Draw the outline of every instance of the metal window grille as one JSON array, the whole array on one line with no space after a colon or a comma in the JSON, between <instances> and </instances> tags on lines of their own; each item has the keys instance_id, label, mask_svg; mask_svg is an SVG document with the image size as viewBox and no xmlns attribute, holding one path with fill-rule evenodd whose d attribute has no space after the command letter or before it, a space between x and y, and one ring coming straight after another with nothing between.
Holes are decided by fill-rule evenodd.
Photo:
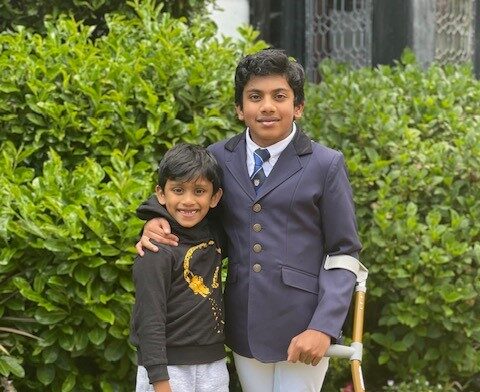
<instances>
[{"instance_id":1,"label":"metal window grille","mask_svg":"<svg viewBox=\"0 0 480 392\"><path fill-rule=\"evenodd\" d=\"M474 46L474 40L475 0L437 0L436 4L435 27L435 60L442 64L454 62L465 62L473 60Z\"/></svg>"},{"instance_id":2,"label":"metal window grille","mask_svg":"<svg viewBox=\"0 0 480 392\"><path fill-rule=\"evenodd\" d=\"M350 64L355 67L370 66L372 57L372 0L306 0L305 4L306 28L306 70L308 78L313 81L318 81L319 77L316 66L326 57Z\"/></svg>"}]
</instances>

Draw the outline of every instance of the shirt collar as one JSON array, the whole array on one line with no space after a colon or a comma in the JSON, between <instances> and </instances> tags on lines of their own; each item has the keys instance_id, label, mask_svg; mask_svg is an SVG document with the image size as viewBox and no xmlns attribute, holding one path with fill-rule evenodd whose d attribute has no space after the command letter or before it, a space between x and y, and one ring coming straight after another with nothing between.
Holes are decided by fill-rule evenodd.
<instances>
[{"instance_id":1,"label":"shirt collar","mask_svg":"<svg viewBox=\"0 0 480 392\"><path fill-rule=\"evenodd\" d=\"M249 129L247 127L246 138L247 152L247 156L251 156L256 149L261 148L267 148L270 154L270 160L276 160L283 151L291 141L294 137L297 129L295 122L293 122L292 131L286 138L274 144L267 147L260 147L251 139Z\"/></svg>"}]
</instances>

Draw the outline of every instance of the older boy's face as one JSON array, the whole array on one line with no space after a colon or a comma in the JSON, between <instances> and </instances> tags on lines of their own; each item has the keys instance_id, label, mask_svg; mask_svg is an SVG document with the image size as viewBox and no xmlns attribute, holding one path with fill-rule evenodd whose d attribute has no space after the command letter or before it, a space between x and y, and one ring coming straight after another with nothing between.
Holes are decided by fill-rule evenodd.
<instances>
[{"instance_id":1,"label":"older boy's face","mask_svg":"<svg viewBox=\"0 0 480 392\"><path fill-rule=\"evenodd\" d=\"M213 190L213 183L202 177L200 177L195 180L186 181L184 182L171 180L167 180L163 191L160 186L156 186L156 193L159 203L165 206L170 215L182 226L187 228L192 227L199 223L207 214L209 210L217 205L223 192L220 188L214 195Z\"/></svg>"},{"instance_id":2,"label":"older boy's face","mask_svg":"<svg viewBox=\"0 0 480 392\"><path fill-rule=\"evenodd\" d=\"M270 75L266 76L255 76L250 79L244 88L242 102L244 107L236 106L238 118L243 121L250 131L250 136L255 143L261 147L267 147L287 137L291 132L294 119L300 118L303 112L303 103L297 106L294 105L294 92L283 75Z\"/></svg>"}]
</instances>

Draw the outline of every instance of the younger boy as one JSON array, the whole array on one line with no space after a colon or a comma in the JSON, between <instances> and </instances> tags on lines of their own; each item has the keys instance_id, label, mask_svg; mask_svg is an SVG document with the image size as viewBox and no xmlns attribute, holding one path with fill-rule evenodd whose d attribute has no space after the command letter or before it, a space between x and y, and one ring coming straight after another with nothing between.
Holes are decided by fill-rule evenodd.
<instances>
[{"instance_id":1,"label":"younger boy","mask_svg":"<svg viewBox=\"0 0 480 392\"><path fill-rule=\"evenodd\" d=\"M247 56L239 62L235 75L235 104L238 117L247 125L242 133L208 147L222 167L224 178L220 218L228 238L228 273L225 291L226 325L226 343L233 350L236 369L244 392L287 391L317 392L321 389L329 360L324 355L332 340L339 338L351 299L356 277L345 265L356 265L361 246L358 238L352 194L342 153L312 141L295 123L302 115L304 107L304 70L280 50L268 49ZM165 221L156 219L146 224L141 245L154 251L155 247L148 239L171 243L172 237Z\"/></svg>"},{"instance_id":2,"label":"younger boy","mask_svg":"<svg viewBox=\"0 0 480 392\"><path fill-rule=\"evenodd\" d=\"M221 171L214 157L203 147L185 144L179 144L167 152L159 165L156 195L159 203L167 209L156 209L169 223L179 238L179 247L158 244L159 252L147 252L143 258L137 257L132 270L136 291L132 320L131 341L137 347L138 367L136 392L154 391L159 392L227 392L229 379L225 361L223 309L221 287L221 253L218 236L212 232L205 218L210 208L215 207L221 198Z\"/></svg>"}]
</instances>

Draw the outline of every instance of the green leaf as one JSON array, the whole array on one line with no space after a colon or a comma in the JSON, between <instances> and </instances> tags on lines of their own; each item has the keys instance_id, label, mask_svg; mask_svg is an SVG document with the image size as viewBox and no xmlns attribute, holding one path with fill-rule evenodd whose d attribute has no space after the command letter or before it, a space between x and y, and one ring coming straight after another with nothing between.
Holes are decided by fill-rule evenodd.
<instances>
[{"instance_id":1,"label":"green leaf","mask_svg":"<svg viewBox=\"0 0 480 392\"><path fill-rule=\"evenodd\" d=\"M428 348L426 353L425 354L424 359L429 361L434 360L438 360L439 356L440 358L440 353L438 349L439 348L431 347L429 348Z\"/></svg>"},{"instance_id":2,"label":"green leaf","mask_svg":"<svg viewBox=\"0 0 480 392\"><path fill-rule=\"evenodd\" d=\"M406 348L409 348L414 345L416 338L415 334L414 332L410 332L403 337L403 342Z\"/></svg>"},{"instance_id":3,"label":"green leaf","mask_svg":"<svg viewBox=\"0 0 480 392\"><path fill-rule=\"evenodd\" d=\"M420 319L419 321L418 315L414 314L407 313L403 313L397 315L398 320L403 324L408 326L412 328L416 326L419 323Z\"/></svg>"},{"instance_id":4,"label":"green leaf","mask_svg":"<svg viewBox=\"0 0 480 392\"><path fill-rule=\"evenodd\" d=\"M15 85L8 83L4 83L0 84L0 91L6 93L18 92L19 90Z\"/></svg>"},{"instance_id":5,"label":"green leaf","mask_svg":"<svg viewBox=\"0 0 480 392\"><path fill-rule=\"evenodd\" d=\"M109 282L113 282L117 280L118 275L118 271L114 266L106 264L107 265L102 265L100 268L100 275L104 281Z\"/></svg>"},{"instance_id":6,"label":"green leaf","mask_svg":"<svg viewBox=\"0 0 480 392\"><path fill-rule=\"evenodd\" d=\"M44 385L48 385L52 383L55 377L55 367L52 365L49 365L45 366L39 366L36 371L38 380Z\"/></svg>"},{"instance_id":7,"label":"green leaf","mask_svg":"<svg viewBox=\"0 0 480 392\"><path fill-rule=\"evenodd\" d=\"M47 347L42 351L42 355L43 361L46 364L51 364L55 363L58 357L58 348L56 347Z\"/></svg>"},{"instance_id":8,"label":"green leaf","mask_svg":"<svg viewBox=\"0 0 480 392\"><path fill-rule=\"evenodd\" d=\"M7 365L10 369L11 373L12 373L16 376L21 378L25 376L25 372L23 368L20 363L20 361L18 358L11 356L4 356L2 359Z\"/></svg>"},{"instance_id":9,"label":"green leaf","mask_svg":"<svg viewBox=\"0 0 480 392\"><path fill-rule=\"evenodd\" d=\"M395 351L399 352L403 352L407 351L407 347L405 343L402 341L395 341L397 342L393 342L393 344L391 344L390 348Z\"/></svg>"},{"instance_id":10,"label":"green leaf","mask_svg":"<svg viewBox=\"0 0 480 392\"><path fill-rule=\"evenodd\" d=\"M387 347L390 346L391 342L391 341L387 336L380 333L374 333L372 334L371 335L371 339L380 344L383 346Z\"/></svg>"},{"instance_id":11,"label":"green leaf","mask_svg":"<svg viewBox=\"0 0 480 392\"><path fill-rule=\"evenodd\" d=\"M124 341L119 340L115 340L106 347L105 354L104 353L105 357L108 361L113 361L111 362L117 361L122 358L125 354L127 346L126 345Z\"/></svg>"},{"instance_id":12,"label":"green leaf","mask_svg":"<svg viewBox=\"0 0 480 392\"><path fill-rule=\"evenodd\" d=\"M98 345L102 344L105 340L107 334L105 329L96 328L88 332L88 336L90 340L93 344Z\"/></svg>"},{"instance_id":13,"label":"green leaf","mask_svg":"<svg viewBox=\"0 0 480 392\"><path fill-rule=\"evenodd\" d=\"M110 245L104 244L104 245L100 247L100 254L104 256L116 256L120 254L121 253L120 249L115 248L115 247Z\"/></svg>"},{"instance_id":14,"label":"green leaf","mask_svg":"<svg viewBox=\"0 0 480 392\"><path fill-rule=\"evenodd\" d=\"M73 350L74 346L74 336L66 334L60 334L58 338L58 342L61 348L64 350L69 352Z\"/></svg>"},{"instance_id":15,"label":"green leaf","mask_svg":"<svg viewBox=\"0 0 480 392\"><path fill-rule=\"evenodd\" d=\"M26 118L31 122L36 125L40 126L44 126L46 125L44 120L43 117L37 114L33 113L27 113Z\"/></svg>"},{"instance_id":16,"label":"green leaf","mask_svg":"<svg viewBox=\"0 0 480 392\"><path fill-rule=\"evenodd\" d=\"M51 312L43 308L38 308L35 312L35 318L40 324L47 325L54 325L65 319L68 315L68 313L62 310L56 311L51 311Z\"/></svg>"},{"instance_id":17,"label":"green leaf","mask_svg":"<svg viewBox=\"0 0 480 392\"><path fill-rule=\"evenodd\" d=\"M115 316L112 311L107 308L96 305L96 306L91 307L90 310L91 311L101 320L110 324L113 324L115 320Z\"/></svg>"},{"instance_id":18,"label":"green leaf","mask_svg":"<svg viewBox=\"0 0 480 392\"><path fill-rule=\"evenodd\" d=\"M93 268L97 268L107 263L108 262L104 259L100 257L90 257L83 261L83 263L86 267Z\"/></svg>"},{"instance_id":19,"label":"green leaf","mask_svg":"<svg viewBox=\"0 0 480 392\"><path fill-rule=\"evenodd\" d=\"M75 332L74 339L75 350L81 351L84 350L87 346L89 342L89 338L87 332L82 330Z\"/></svg>"},{"instance_id":20,"label":"green leaf","mask_svg":"<svg viewBox=\"0 0 480 392\"><path fill-rule=\"evenodd\" d=\"M120 277L120 285L128 292L134 292L135 287L131 278Z\"/></svg>"},{"instance_id":21,"label":"green leaf","mask_svg":"<svg viewBox=\"0 0 480 392\"><path fill-rule=\"evenodd\" d=\"M440 291L440 293L442 297L447 303L451 303L456 302L464 298L464 296L461 290L454 287L443 287Z\"/></svg>"},{"instance_id":22,"label":"green leaf","mask_svg":"<svg viewBox=\"0 0 480 392\"><path fill-rule=\"evenodd\" d=\"M390 359L390 355L386 352L382 352L378 358L378 363L381 365L387 364Z\"/></svg>"},{"instance_id":23,"label":"green leaf","mask_svg":"<svg viewBox=\"0 0 480 392\"><path fill-rule=\"evenodd\" d=\"M102 392L114 392L114 389L110 382L102 381L101 380L100 384Z\"/></svg>"},{"instance_id":24,"label":"green leaf","mask_svg":"<svg viewBox=\"0 0 480 392\"><path fill-rule=\"evenodd\" d=\"M3 376L8 377L10 373L10 367L4 360L5 356L0 356L0 374Z\"/></svg>"},{"instance_id":25,"label":"green leaf","mask_svg":"<svg viewBox=\"0 0 480 392\"><path fill-rule=\"evenodd\" d=\"M70 248L67 243L63 240L52 239L48 239L43 242L43 243L46 249L47 249L53 252L61 252L65 253L69 252Z\"/></svg>"},{"instance_id":26,"label":"green leaf","mask_svg":"<svg viewBox=\"0 0 480 392\"><path fill-rule=\"evenodd\" d=\"M67 392L71 391L75 387L76 381L76 376L73 374L69 374L65 380L62 385L62 392Z\"/></svg>"},{"instance_id":27,"label":"green leaf","mask_svg":"<svg viewBox=\"0 0 480 392\"><path fill-rule=\"evenodd\" d=\"M52 304L48 301L40 294L31 289L29 284L25 279L18 277L13 278L13 282L19 289L22 295L26 298L36 303L44 308L49 311L61 311L60 308Z\"/></svg>"},{"instance_id":28,"label":"green leaf","mask_svg":"<svg viewBox=\"0 0 480 392\"><path fill-rule=\"evenodd\" d=\"M75 280L84 286L92 279L94 275L92 270L91 270L80 265L75 269L74 274Z\"/></svg>"}]
</instances>

